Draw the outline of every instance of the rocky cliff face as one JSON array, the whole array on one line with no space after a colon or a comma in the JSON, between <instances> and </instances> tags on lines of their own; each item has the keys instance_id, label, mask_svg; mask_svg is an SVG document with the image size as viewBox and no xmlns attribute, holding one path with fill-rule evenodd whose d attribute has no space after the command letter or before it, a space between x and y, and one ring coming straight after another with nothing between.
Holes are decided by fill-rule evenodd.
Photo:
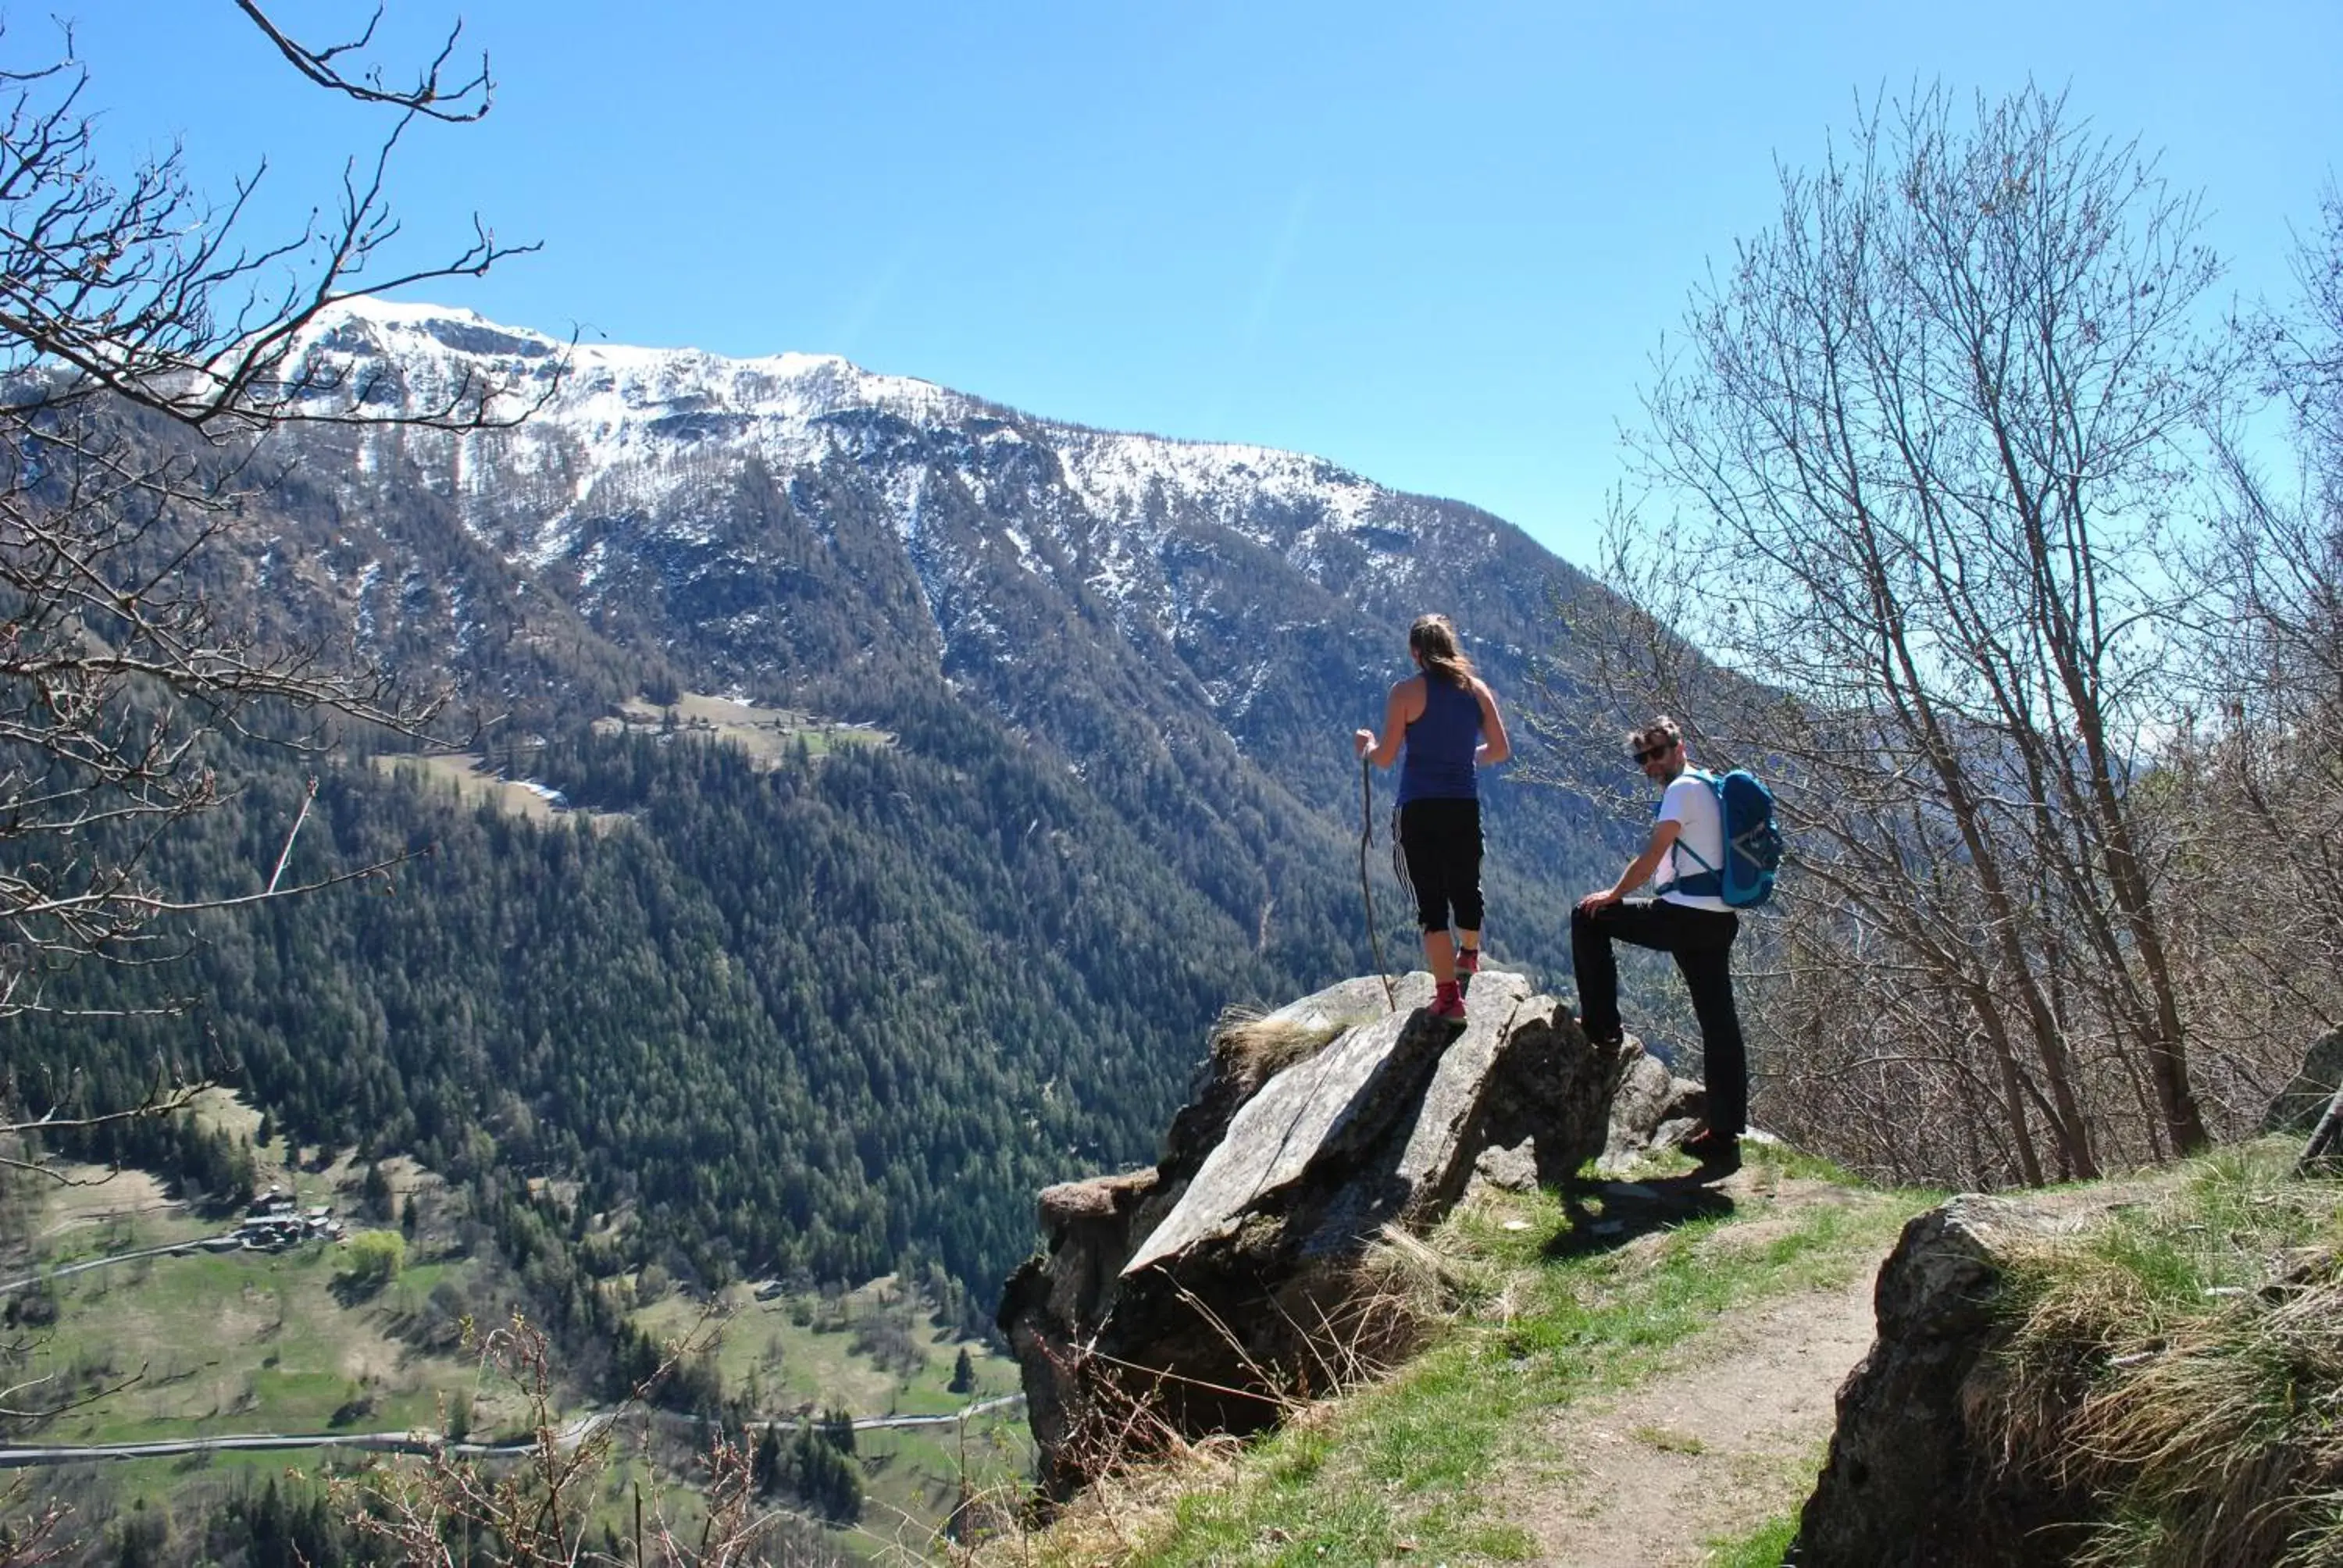
<instances>
[{"instance_id":1,"label":"rocky cliff face","mask_svg":"<svg viewBox=\"0 0 2343 1568\"><path fill-rule=\"evenodd\" d=\"M1641 1050L1594 1046L1554 998L1533 994L1520 977L1489 970L1474 985L1469 1023L1460 1030L1429 1016L1430 977L1405 976L1391 1008L1379 980L1352 980L1219 1037L1192 1102L1176 1118L1152 1170L1049 1188L1040 1201L1048 1251L1011 1278L998 1317L1021 1362L1046 1490L1061 1498L1157 1424L1185 1434L1255 1430L1273 1421L1290 1401L1326 1391L1403 1348L1410 1325L1362 1275L1361 1261L1385 1226L1426 1227L1448 1212L1491 1153L1512 1155L1524 1179L1559 1183L1596 1155L1645 1140L1672 1106L1666 1095L1634 1096L1637 1127L1614 1125L1613 1099Z\"/></svg>"}]
</instances>

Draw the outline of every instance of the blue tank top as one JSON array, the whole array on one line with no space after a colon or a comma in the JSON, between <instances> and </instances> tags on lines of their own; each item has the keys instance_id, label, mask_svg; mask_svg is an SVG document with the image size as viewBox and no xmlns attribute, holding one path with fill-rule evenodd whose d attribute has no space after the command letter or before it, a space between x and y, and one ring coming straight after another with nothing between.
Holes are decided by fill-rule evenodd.
<instances>
[{"instance_id":1,"label":"blue tank top","mask_svg":"<svg viewBox=\"0 0 2343 1568\"><path fill-rule=\"evenodd\" d=\"M1423 677L1426 692L1424 711L1407 727L1398 799L1401 806L1416 799L1477 799L1474 754L1480 739L1482 719L1479 702L1469 688L1453 686L1429 673Z\"/></svg>"}]
</instances>

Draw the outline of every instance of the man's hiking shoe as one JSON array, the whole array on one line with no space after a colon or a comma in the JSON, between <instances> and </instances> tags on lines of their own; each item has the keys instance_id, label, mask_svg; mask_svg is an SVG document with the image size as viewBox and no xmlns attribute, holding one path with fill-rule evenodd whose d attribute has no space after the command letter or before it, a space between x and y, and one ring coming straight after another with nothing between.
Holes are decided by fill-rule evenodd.
<instances>
[{"instance_id":1,"label":"man's hiking shoe","mask_svg":"<svg viewBox=\"0 0 2343 1568\"><path fill-rule=\"evenodd\" d=\"M1457 984L1460 998L1468 997L1471 983L1480 966L1480 949L1463 949L1459 950L1456 960Z\"/></svg>"},{"instance_id":2,"label":"man's hiking shoe","mask_svg":"<svg viewBox=\"0 0 2343 1568\"><path fill-rule=\"evenodd\" d=\"M1685 1141L1681 1146L1684 1152L1695 1159L1703 1171L1725 1175L1738 1170L1741 1162L1738 1140L1735 1136L1719 1134L1709 1130Z\"/></svg>"},{"instance_id":3,"label":"man's hiking shoe","mask_svg":"<svg viewBox=\"0 0 2343 1568\"><path fill-rule=\"evenodd\" d=\"M1569 1015L1571 1021L1578 1026L1586 1036L1591 1045L1610 1049L1616 1049L1624 1045L1624 1030L1606 1037L1598 1036L1589 1028L1584 1016L1574 1012Z\"/></svg>"},{"instance_id":4,"label":"man's hiking shoe","mask_svg":"<svg viewBox=\"0 0 2343 1568\"><path fill-rule=\"evenodd\" d=\"M1461 1025L1466 1021L1466 1009L1460 987L1454 981L1436 984L1435 995L1429 1010L1434 1018Z\"/></svg>"}]
</instances>

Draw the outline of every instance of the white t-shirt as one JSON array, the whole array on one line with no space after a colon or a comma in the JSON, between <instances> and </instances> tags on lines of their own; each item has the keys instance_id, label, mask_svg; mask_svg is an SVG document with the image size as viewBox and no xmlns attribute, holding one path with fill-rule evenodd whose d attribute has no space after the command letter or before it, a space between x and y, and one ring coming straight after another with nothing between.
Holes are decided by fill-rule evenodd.
<instances>
[{"instance_id":1,"label":"white t-shirt","mask_svg":"<svg viewBox=\"0 0 2343 1568\"><path fill-rule=\"evenodd\" d=\"M1719 912L1730 912L1730 908L1719 896L1674 892L1670 890L1676 879L1700 875L1704 869L1722 868L1725 855L1724 829L1720 805L1712 784L1687 769L1666 787L1658 813L1658 820L1678 822L1679 835L1654 875L1654 890L1661 900L1684 906ZM1705 868L1683 848L1686 845L1708 862Z\"/></svg>"}]
</instances>

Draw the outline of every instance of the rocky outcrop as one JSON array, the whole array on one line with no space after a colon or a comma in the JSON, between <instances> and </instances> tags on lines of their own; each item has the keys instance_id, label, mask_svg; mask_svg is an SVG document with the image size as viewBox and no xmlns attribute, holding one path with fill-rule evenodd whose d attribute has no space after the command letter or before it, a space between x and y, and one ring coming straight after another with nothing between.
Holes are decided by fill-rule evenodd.
<instances>
[{"instance_id":1,"label":"rocky outcrop","mask_svg":"<svg viewBox=\"0 0 2343 1568\"><path fill-rule=\"evenodd\" d=\"M2006 1331L1994 1306L2009 1250L2027 1241L2079 1231L2130 1195L2120 1189L2016 1201L1966 1195L1911 1221L1878 1277L1875 1292L1878 1339L1839 1391L1835 1431L1825 1467L1802 1514L1799 1535L1788 1560L1799 1568L2002 1568L2010 1563L2064 1562L2093 1516L2088 1498L2066 1492L2036 1469L2011 1464L1985 1424L2005 1375L1996 1355Z\"/></svg>"},{"instance_id":2,"label":"rocky outcrop","mask_svg":"<svg viewBox=\"0 0 2343 1568\"><path fill-rule=\"evenodd\" d=\"M2304 1064L2293 1081L2275 1098L2267 1111L2262 1124L2263 1132L2308 1136L2319 1122L2338 1086L2343 1084L2343 1029L2337 1029L2315 1040L2307 1051Z\"/></svg>"},{"instance_id":3,"label":"rocky outcrop","mask_svg":"<svg viewBox=\"0 0 2343 1568\"><path fill-rule=\"evenodd\" d=\"M1474 983L1469 1023L1460 1030L1429 1015L1430 977L1403 978L1393 1010L1377 979L1350 980L1218 1038L1192 1103L1176 1117L1153 1170L1052 1187L1041 1196L1047 1251L1011 1276L998 1317L1021 1363L1045 1491L1062 1498L1081 1483L1114 1447L1161 1424L1182 1434L1260 1429L1291 1400L1325 1390L1345 1369L1394 1350L1404 1327L1361 1282L1360 1261L1385 1225L1429 1226L1455 1204L1491 1151L1506 1151L1528 1178L1556 1183L1616 1143L1609 1112L1622 1074L1641 1050L1593 1045L1555 998L1532 995L1522 978L1490 970Z\"/></svg>"},{"instance_id":4,"label":"rocky outcrop","mask_svg":"<svg viewBox=\"0 0 2343 1568\"><path fill-rule=\"evenodd\" d=\"M1697 1081L1676 1077L1660 1059L1646 1053L1632 1035L1628 1040L1619 1082L1610 1107L1608 1138L1597 1165L1598 1173L1611 1175L1624 1170L1653 1147L1676 1144L1706 1115L1705 1088Z\"/></svg>"}]
</instances>

